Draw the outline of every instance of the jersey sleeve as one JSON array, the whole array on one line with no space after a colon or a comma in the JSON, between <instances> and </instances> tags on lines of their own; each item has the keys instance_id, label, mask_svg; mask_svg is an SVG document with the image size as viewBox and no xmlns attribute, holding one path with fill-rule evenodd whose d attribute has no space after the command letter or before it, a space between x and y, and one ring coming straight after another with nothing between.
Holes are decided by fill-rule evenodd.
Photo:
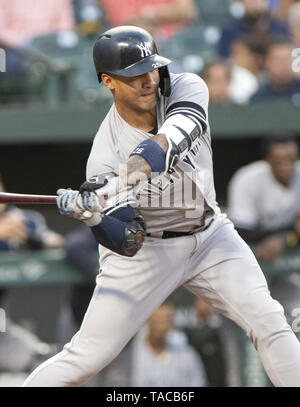
<instances>
[{"instance_id":1,"label":"jersey sleeve","mask_svg":"<svg viewBox=\"0 0 300 407\"><path fill-rule=\"evenodd\" d=\"M87 163L86 172L86 179L88 180L95 176L114 171L120 163L120 158L118 155L118 145L116 140L110 129L109 122L107 116L102 123L94 139L93 143Z\"/></svg>"},{"instance_id":2,"label":"jersey sleeve","mask_svg":"<svg viewBox=\"0 0 300 407\"><path fill-rule=\"evenodd\" d=\"M237 172L230 181L228 189L228 208L227 208L229 217L237 228L250 229L250 230L258 227L259 222L258 203L259 203L255 186L257 186L250 175L242 169Z\"/></svg>"},{"instance_id":3,"label":"jersey sleeve","mask_svg":"<svg viewBox=\"0 0 300 407\"><path fill-rule=\"evenodd\" d=\"M203 132L207 129L209 94L208 89L204 81L197 75L190 73L185 73L174 78L172 82L172 91L167 103L166 110L166 120L173 115L180 114L187 116L200 126Z\"/></svg>"}]
</instances>

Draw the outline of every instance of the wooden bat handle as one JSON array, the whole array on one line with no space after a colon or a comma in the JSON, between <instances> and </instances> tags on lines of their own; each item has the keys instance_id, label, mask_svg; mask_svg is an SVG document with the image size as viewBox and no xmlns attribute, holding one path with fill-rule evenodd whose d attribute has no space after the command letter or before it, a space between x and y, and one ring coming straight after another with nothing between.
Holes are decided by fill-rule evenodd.
<instances>
[{"instance_id":1,"label":"wooden bat handle","mask_svg":"<svg viewBox=\"0 0 300 407\"><path fill-rule=\"evenodd\" d=\"M56 196L52 195L40 195L26 194L12 193L0 192L0 203L11 204L56 204Z\"/></svg>"}]
</instances>

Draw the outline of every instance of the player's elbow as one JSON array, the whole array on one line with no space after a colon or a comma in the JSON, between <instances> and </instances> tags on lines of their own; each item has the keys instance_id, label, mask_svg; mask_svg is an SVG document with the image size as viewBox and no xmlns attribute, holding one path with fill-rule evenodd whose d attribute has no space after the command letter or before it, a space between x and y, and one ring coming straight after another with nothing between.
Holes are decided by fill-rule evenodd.
<instances>
[{"instance_id":1,"label":"player's elbow","mask_svg":"<svg viewBox=\"0 0 300 407\"><path fill-rule=\"evenodd\" d=\"M135 256L138 251L140 250L143 244L145 236L145 231L141 226L139 222L134 221L132 222L126 224L126 225L123 243L121 249L120 254L127 257L131 257Z\"/></svg>"},{"instance_id":2,"label":"player's elbow","mask_svg":"<svg viewBox=\"0 0 300 407\"><path fill-rule=\"evenodd\" d=\"M104 215L100 224L91 228L95 238L98 243L112 251L123 256L132 257L140 250L143 244L146 233L146 226L142 216L135 209L135 217L131 220L127 221L123 221L113 216Z\"/></svg>"}]
</instances>

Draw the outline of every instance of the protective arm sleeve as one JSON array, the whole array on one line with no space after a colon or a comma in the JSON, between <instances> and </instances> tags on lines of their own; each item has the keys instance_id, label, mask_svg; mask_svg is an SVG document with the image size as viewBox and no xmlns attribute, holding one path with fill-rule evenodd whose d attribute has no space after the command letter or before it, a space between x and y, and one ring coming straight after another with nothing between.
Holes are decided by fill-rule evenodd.
<instances>
[{"instance_id":1,"label":"protective arm sleeve","mask_svg":"<svg viewBox=\"0 0 300 407\"><path fill-rule=\"evenodd\" d=\"M189 151L196 147L202 134L207 128L205 111L200 106L192 102L184 101L176 103L169 108L167 112L167 118L162 126L158 131L159 134L165 134L168 141L169 147L166 154L166 165L165 170L169 173L173 171L173 168L179 160L183 160Z\"/></svg>"},{"instance_id":2,"label":"protective arm sleeve","mask_svg":"<svg viewBox=\"0 0 300 407\"><path fill-rule=\"evenodd\" d=\"M168 148L166 152L154 141L150 139L145 140L134 149L131 155L138 155L144 158L150 166L153 173L161 173L163 172L172 173L174 167L180 159L182 161L190 150L198 148L199 139L202 134L207 128L204 117L205 113L201 107L191 102L183 102L174 105L172 109L169 111L169 115L157 134L164 134L168 142Z\"/></svg>"},{"instance_id":3,"label":"protective arm sleeve","mask_svg":"<svg viewBox=\"0 0 300 407\"><path fill-rule=\"evenodd\" d=\"M166 107L166 113L164 122L158 130L156 134L164 134L168 142L168 149L165 151L151 139L147 139L135 148L131 155L140 155L147 161L151 168L153 173L172 173L177 162L183 160L190 151L198 151L200 147L200 138L202 134L206 132L208 125L207 119L208 93L207 87L203 81L195 75L191 74L185 74L180 83L174 85L171 96Z\"/></svg>"},{"instance_id":4,"label":"protective arm sleeve","mask_svg":"<svg viewBox=\"0 0 300 407\"><path fill-rule=\"evenodd\" d=\"M91 227L92 232L97 242L103 246L121 255L128 257L133 257L142 246L144 240L146 227L143 217L137 209L129 205L118 208L110 208L103 216L101 223L98 225Z\"/></svg>"}]
</instances>

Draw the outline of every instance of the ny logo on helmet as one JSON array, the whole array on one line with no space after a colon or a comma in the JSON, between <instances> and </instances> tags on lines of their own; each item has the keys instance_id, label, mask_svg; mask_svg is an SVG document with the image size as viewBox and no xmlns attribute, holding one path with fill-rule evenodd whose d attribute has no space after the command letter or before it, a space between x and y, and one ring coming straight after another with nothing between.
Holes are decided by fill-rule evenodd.
<instances>
[{"instance_id":1,"label":"ny logo on helmet","mask_svg":"<svg viewBox=\"0 0 300 407\"><path fill-rule=\"evenodd\" d=\"M151 55L150 44L149 42L145 42L143 43L139 43L141 44L136 46L140 49L141 53L141 57L143 58L147 56Z\"/></svg>"}]
</instances>

